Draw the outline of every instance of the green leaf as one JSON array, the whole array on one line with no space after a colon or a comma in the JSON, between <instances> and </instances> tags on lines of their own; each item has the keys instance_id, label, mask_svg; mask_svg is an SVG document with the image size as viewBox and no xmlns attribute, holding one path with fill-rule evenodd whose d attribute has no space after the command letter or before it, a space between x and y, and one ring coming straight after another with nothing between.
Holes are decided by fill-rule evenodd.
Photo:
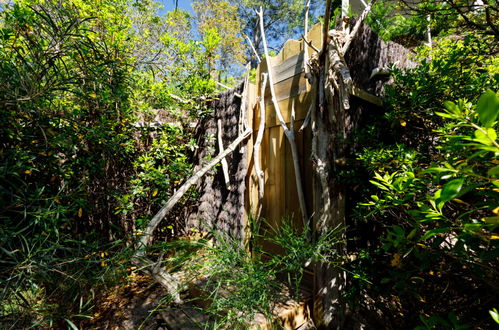
<instances>
[{"instance_id":1,"label":"green leaf","mask_svg":"<svg viewBox=\"0 0 499 330\"><path fill-rule=\"evenodd\" d=\"M455 115L455 114L440 112L436 112L434 113L441 117L445 118L456 119L460 117Z\"/></svg>"},{"instance_id":2,"label":"green leaf","mask_svg":"<svg viewBox=\"0 0 499 330\"><path fill-rule=\"evenodd\" d=\"M464 178L459 178L451 181L445 184L441 191L440 196L440 200L444 202L446 202L458 197L462 189L464 182Z\"/></svg>"},{"instance_id":3,"label":"green leaf","mask_svg":"<svg viewBox=\"0 0 499 330\"><path fill-rule=\"evenodd\" d=\"M68 319L64 319L73 330L79 330L77 326L71 321Z\"/></svg>"},{"instance_id":4,"label":"green leaf","mask_svg":"<svg viewBox=\"0 0 499 330\"><path fill-rule=\"evenodd\" d=\"M499 314L497 310L497 309L493 308L495 309L489 310L489 313L495 322L499 324Z\"/></svg>"},{"instance_id":5,"label":"green leaf","mask_svg":"<svg viewBox=\"0 0 499 330\"><path fill-rule=\"evenodd\" d=\"M497 135L496 131L492 128L488 128L487 131L488 136L491 140L495 141L497 139Z\"/></svg>"},{"instance_id":6,"label":"green leaf","mask_svg":"<svg viewBox=\"0 0 499 330\"><path fill-rule=\"evenodd\" d=\"M477 105L477 111L479 115L479 119L484 127L491 127L493 123L496 119L498 114L499 106L499 101L496 93L491 90L487 90L480 98Z\"/></svg>"},{"instance_id":7,"label":"green leaf","mask_svg":"<svg viewBox=\"0 0 499 330\"><path fill-rule=\"evenodd\" d=\"M405 232L403 228L397 225L395 225L394 227L393 225L393 230L397 237L398 236L405 236Z\"/></svg>"},{"instance_id":8,"label":"green leaf","mask_svg":"<svg viewBox=\"0 0 499 330\"><path fill-rule=\"evenodd\" d=\"M475 234L480 232L483 228L483 225L478 223L469 223L464 225L464 230Z\"/></svg>"},{"instance_id":9,"label":"green leaf","mask_svg":"<svg viewBox=\"0 0 499 330\"><path fill-rule=\"evenodd\" d=\"M453 173L459 172L456 170L443 167L432 167L427 169L421 172L424 173L438 173L455 172Z\"/></svg>"},{"instance_id":10,"label":"green leaf","mask_svg":"<svg viewBox=\"0 0 499 330\"><path fill-rule=\"evenodd\" d=\"M487 224L495 225L499 224L499 216L495 216L491 217L486 217L481 220L483 221Z\"/></svg>"},{"instance_id":11,"label":"green leaf","mask_svg":"<svg viewBox=\"0 0 499 330\"><path fill-rule=\"evenodd\" d=\"M474 134L475 135L475 139L472 140L481 143L485 145L493 145L493 142L491 141L495 140L494 135L495 137L495 131L492 129L491 128L492 131L487 130L487 134L486 134L480 130L476 130Z\"/></svg>"},{"instance_id":12,"label":"green leaf","mask_svg":"<svg viewBox=\"0 0 499 330\"><path fill-rule=\"evenodd\" d=\"M410 240L417 234L418 230L418 228L414 228L407 236L407 239Z\"/></svg>"},{"instance_id":13,"label":"green leaf","mask_svg":"<svg viewBox=\"0 0 499 330\"><path fill-rule=\"evenodd\" d=\"M451 101L445 101L443 104L450 114L454 114L459 116L460 112L460 110L457 105L453 102Z\"/></svg>"},{"instance_id":14,"label":"green leaf","mask_svg":"<svg viewBox=\"0 0 499 330\"><path fill-rule=\"evenodd\" d=\"M427 240L427 239L432 237L436 235L444 232L449 231L449 228L435 228L437 229L432 229L427 231L421 238L421 241Z\"/></svg>"},{"instance_id":15,"label":"green leaf","mask_svg":"<svg viewBox=\"0 0 499 330\"><path fill-rule=\"evenodd\" d=\"M499 165L489 169L487 173L488 176L496 178L499 177Z\"/></svg>"},{"instance_id":16,"label":"green leaf","mask_svg":"<svg viewBox=\"0 0 499 330\"><path fill-rule=\"evenodd\" d=\"M476 144L467 144L468 146L477 148L477 149L494 152L494 153L498 153L499 152L499 148L496 147L492 145Z\"/></svg>"}]
</instances>

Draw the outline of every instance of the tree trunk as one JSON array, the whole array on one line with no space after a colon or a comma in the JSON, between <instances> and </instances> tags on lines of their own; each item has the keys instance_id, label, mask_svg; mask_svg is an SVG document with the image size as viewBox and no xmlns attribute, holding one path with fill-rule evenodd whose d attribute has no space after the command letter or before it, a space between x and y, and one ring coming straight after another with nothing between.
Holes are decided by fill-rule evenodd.
<instances>
[{"instance_id":1,"label":"tree trunk","mask_svg":"<svg viewBox=\"0 0 499 330\"><path fill-rule=\"evenodd\" d=\"M343 149L342 144L338 138L344 130L342 118L344 111L337 93L333 95L326 95L325 86L325 80L329 78L322 69L319 79L319 109L313 112L312 123L313 136L312 147L312 160L314 164L315 176L314 188L316 205L315 206L314 226L316 238L323 235L334 229L345 227L345 193L343 188L334 177L335 163L342 157ZM341 299L341 292L344 288L346 279L345 272L326 262L319 262L315 264L314 293L314 318L316 325L320 328L328 329L341 328L345 317L345 307ZM340 255L344 253L345 246L338 246Z\"/></svg>"}]
</instances>

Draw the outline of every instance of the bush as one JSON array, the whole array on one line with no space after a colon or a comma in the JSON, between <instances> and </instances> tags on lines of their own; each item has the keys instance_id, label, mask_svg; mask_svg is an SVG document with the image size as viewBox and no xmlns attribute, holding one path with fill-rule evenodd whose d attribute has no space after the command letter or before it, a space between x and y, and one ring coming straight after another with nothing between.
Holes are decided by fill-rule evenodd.
<instances>
[{"instance_id":1,"label":"bush","mask_svg":"<svg viewBox=\"0 0 499 330\"><path fill-rule=\"evenodd\" d=\"M19 328L38 325L59 328L78 323L90 314L94 289L113 281L123 275L129 259L127 247L140 220L148 219L171 194L173 189L189 171L184 143L189 135L182 127L171 126L155 129L145 128L141 131L133 126L140 111L151 108L151 104L185 111L169 98L150 99L145 96L155 79L142 79L147 75L153 76L152 72L143 72L133 53L135 49L132 20L129 16L130 3L126 1L104 1L96 4L85 1L65 2L49 1L19 1L11 6L5 6L0 14L0 206L0 280L2 284L0 315L7 323Z\"/></svg>"},{"instance_id":2,"label":"bush","mask_svg":"<svg viewBox=\"0 0 499 330\"><path fill-rule=\"evenodd\" d=\"M499 254L496 217L498 195L496 118L498 109L496 92L487 89L498 85L498 62L490 53L489 37L470 35L463 38L445 39L438 42L431 52L426 48L420 48L418 58L421 64L416 69L395 71L394 84L387 88L387 111L370 123L364 134L358 136L361 145L375 139L381 142L381 147L367 147L359 153L358 160L365 172L371 174L370 186L360 189L364 195L356 209L356 224L374 228L374 237L366 233L356 239L364 249L356 252L362 257L351 265L359 273L367 273L375 288L359 282L358 289L399 301L399 307L384 307L402 313L412 311L411 320L398 325L417 324L421 322L417 315L433 314L433 321L448 324L450 311L465 322L489 322L490 296L499 289L496 284L499 274L495 271ZM444 289L448 292L440 306L425 304L431 299L436 299ZM460 309L464 301L473 306L474 314ZM480 296L489 302L471 304ZM382 265L388 269L373 271ZM442 283L448 283L447 289L441 287Z\"/></svg>"}]
</instances>

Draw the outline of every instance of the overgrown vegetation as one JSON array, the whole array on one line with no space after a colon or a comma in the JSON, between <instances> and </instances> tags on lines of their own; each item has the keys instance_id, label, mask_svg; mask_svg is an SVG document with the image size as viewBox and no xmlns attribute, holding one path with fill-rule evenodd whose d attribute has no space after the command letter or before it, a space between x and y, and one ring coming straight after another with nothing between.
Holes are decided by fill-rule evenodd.
<instances>
[{"instance_id":1,"label":"overgrown vegetation","mask_svg":"<svg viewBox=\"0 0 499 330\"><path fill-rule=\"evenodd\" d=\"M0 328L80 328L94 313L94 298L108 286L130 280L133 243L154 214L191 173L190 156L196 147L190 123L211 115L205 102L218 91L217 83L232 84L249 53L242 49L243 29L258 49L261 41L252 7L263 4L271 37L276 44L284 31L291 31L300 23L303 7L301 1L195 1L196 18L182 9L161 14L155 1L107 0L92 1L20 0L1 8L0 26ZM497 297L499 293L499 148L497 136L499 79L497 1L455 1L377 2L367 22L383 39L397 41L414 49L417 68L392 71L393 84L387 86L383 113L371 113L357 135L351 168L343 176L355 185L356 198L350 198L349 226L315 238L308 225L299 231L289 220L265 233L256 227L250 249L222 233L211 233L212 240L190 242L177 239L185 224L174 215L159 228L157 242L146 251L173 273L183 271L203 280L201 285L210 304L202 311L210 317L206 327L244 328L258 313L270 320L280 293L287 287L288 295L298 298L306 267L315 262L327 262L349 273L349 286L344 292L354 319L358 314L365 323L394 328L489 328L499 320ZM282 248L283 254L267 256L259 244L264 241ZM337 248L346 234L349 258L340 258ZM180 202L179 209L197 197L193 190ZM172 303L167 296L157 309ZM313 8L321 8L321 1L312 1ZM363 313L374 310L375 318ZM428 30L434 37L429 45Z\"/></svg>"},{"instance_id":2,"label":"overgrown vegetation","mask_svg":"<svg viewBox=\"0 0 499 330\"><path fill-rule=\"evenodd\" d=\"M365 147L357 156L358 162L370 177L370 185L362 185L362 198L357 200L355 228L376 228L373 234L362 234L352 246L357 246L358 260L351 266L373 283L359 282L354 296L364 291L376 300L375 306L386 315L396 313L403 315L403 320L394 317L390 326L417 325L422 329L475 327L488 328L493 322L488 313L496 306L499 248L497 230L499 177L497 173L498 149L496 129L499 107L497 89L499 82L499 66L497 60L497 41L487 30L471 30L459 36L446 36L453 33L453 26L445 25L433 32L437 35L431 48L425 45L416 49L417 68L405 71L393 70L394 83L387 87L387 110L364 128L365 134L357 136L362 146L373 140L381 142L378 147ZM400 24L385 33L387 39L414 33L413 29ZM434 20L447 19L447 11L433 12ZM431 302L439 301L438 307Z\"/></svg>"},{"instance_id":3,"label":"overgrown vegetation","mask_svg":"<svg viewBox=\"0 0 499 330\"><path fill-rule=\"evenodd\" d=\"M337 245L341 243L342 228L333 230L314 242L311 238L310 231L295 228L292 219L284 219L282 224L278 227L267 226L269 229L261 233L255 232L252 239L252 250L250 254L240 241L219 232L212 232L204 239L188 241L167 243L165 247L178 252L166 262L170 268L188 274L187 279L202 292L198 297L190 298L195 301L200 300L204 302L202 311L210 320L206 327L217 329L223 328L242 329L254 324L256 315L272 324L276 322L274 313L276 305L288 301L291 297L298 301L303 298L301 291L304 267L313 262L326 261L340 266L341 262L337 252ZM268 255L262 247L267 243L273 243L284 251L279 255Z\"/></svg>"},{"instance_id":4,"label":"overgrown vegetation","mask_svg":"<svg viewBox=\"0 0 499 330\"><path fill-rule=\"evenodd\" d=\"M0 15L0 115L2 119L0 133L0 261L1 299L0 312L2 327L20 328L33 326L63 328L76 325L84 318L90 318L94 293L102 284L110 283L124 276L128 261L127 245L134 240L133 233L147 221L190 171L188 160L190 135L188 122L205 111L202 102L196 109L176 99L204 96L214 91L214 84L205 60L211 56L212 41L204 39L196 43L186 35L191 23L188 12L178 11L159 17L155 3L126 1L80 1L64 2L48 1L17 1L12 5L5 5ZM168 223L162 231L170 237L180 224ZM158 128L150 125L161 113L164 117Z\"/></svg>"}]
</instances>

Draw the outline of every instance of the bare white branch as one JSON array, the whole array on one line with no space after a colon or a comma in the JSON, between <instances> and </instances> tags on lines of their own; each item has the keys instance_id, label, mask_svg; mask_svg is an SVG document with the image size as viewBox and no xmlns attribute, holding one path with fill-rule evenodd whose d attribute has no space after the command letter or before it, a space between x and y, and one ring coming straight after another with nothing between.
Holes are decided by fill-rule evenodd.
<instances>
[{"instance_id":1,"label":"bare white branch","mask_svg":"<svg viewBox=\"0 0 499 330\"><path fill-rule=\"evenodd\" d=\"M307 224L308 218L302 184L298 150L297 149L294 131L288 128L282 115L275 91L274 82L272 71L272 65L270 59L264 28L263 19L263 10L261 6L260 9L257 13L259 17L260 25L260 29L264 50L265 58L267 63L268 77L273 105L278 119L290 144L292 155L295 173L296 185L304 226ZM292 118L292 125L294 125L294 118Z\"/></svg>"},{"instance_id":2,"label":"bare white branch","mask_svg":"<svg viewBox=\"0 0 499 330\"><path fill-rule=\"evenodd\" d=\"M211 169L229 154L235 150L237 146L251 134L252 130L248 128L247 130L235 140L221 153L212 160L205 166L188 179L174 194L168 201L157 213L151 220L146 228L140 236L139 249L135 256L140 256L144 255L144 251L140 250L149 245L152 239L153 232L164 218L172 209L176 204L192 185L193 185Z\"/></svg>"},{"instance_id":3,"label":"bare white branch","mask_svg":"<svg viewBox=\"0 0 499 330\"><path fill-rule=\"evenodd\" d=\"M260 56L259 56L257 51L252 42L246 34L244 35L250 46L259 63L261 62L261 60Z\"/></svg>"},{"instance_id":4,"label":"bare white branch","mask_svg":"<svg viewBox=\"0 0 499 330\"><path fill-rule=\"evenodd\" d=\"M356 23L354 27L348 36L342 48L341 52L341 56L344 56L348 50L352 41L358 32L360 28L360 27L369 13L372 7L376 0L372 0L366 7L356 22Z\"/></svg>"},{"instance_id":5,"label":"bare white branch","mask_svg":"<svg viewBox=\"0 0 499 330\"><path fill-rule=\"evenodd\" d=\"M223 153L224 151L222 135L222 123L221 119L217 119L217 137L219 149L219 153ZM221 161L224 178L227 189L229 190L231 189L230 185L230 181L228 168L228 164L226 158L223 158Z\"/></svg>"},{"instance_id":6,"label":"bare white branch","mask_svg":"<svg viewBox=\"0 0 499 330\"><path fill-rule=\"evenodd\" d=\"M258 187L259 191L258 198L258 207L256 217L257 220L260 217L263 203L264 193L264 173L261 168L260 161L260 148L265 128L265 124L266 112L264 96L267 83L267 73L262 73L262 80L260 102L259 100L260 108L260 119L258 131L256 140L254 146L254 162L255 170L258 180Z\"/></svg>"}]
</instances>

